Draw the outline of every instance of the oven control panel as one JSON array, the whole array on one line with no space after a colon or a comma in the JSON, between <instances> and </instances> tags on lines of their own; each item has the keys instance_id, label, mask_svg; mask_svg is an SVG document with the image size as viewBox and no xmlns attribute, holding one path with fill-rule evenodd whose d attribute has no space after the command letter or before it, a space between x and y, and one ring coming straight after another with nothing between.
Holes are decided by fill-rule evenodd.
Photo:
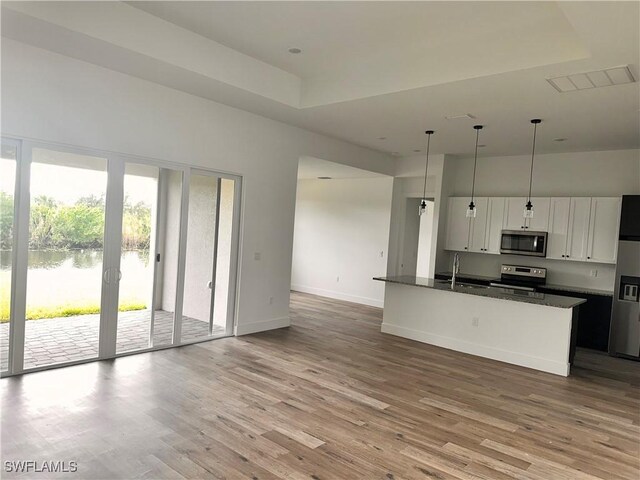
<instances>
[{"instance_id":1,"label":"oven control panel","mask_svg":"<svg viewBox=\"0 0 640 480\"><path fill-rule=\"evenodd\" d=\"M501 270L502 275L518 276L522 277L526 277L540 279L546 279L546 268L537 267L533 267L513 265L502 265Z\"/></svg>"}]
</instances>

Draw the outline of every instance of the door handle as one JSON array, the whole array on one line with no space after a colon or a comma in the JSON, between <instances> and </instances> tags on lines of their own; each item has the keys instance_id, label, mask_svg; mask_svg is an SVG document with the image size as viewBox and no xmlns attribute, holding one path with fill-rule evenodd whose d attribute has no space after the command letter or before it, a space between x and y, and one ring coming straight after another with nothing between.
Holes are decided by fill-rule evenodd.
<instances>
[{"instance_id":1,"label":"door handle","mask_svg":"<svg viewBox=\"0 0 640 480\"><path fill-rule=\"evenodd\" d=\"M110 284L110 273L111 269L109 268L110 269L106 269L103 274L103 279L106 284Z\"/></svg>"}]
</instances>

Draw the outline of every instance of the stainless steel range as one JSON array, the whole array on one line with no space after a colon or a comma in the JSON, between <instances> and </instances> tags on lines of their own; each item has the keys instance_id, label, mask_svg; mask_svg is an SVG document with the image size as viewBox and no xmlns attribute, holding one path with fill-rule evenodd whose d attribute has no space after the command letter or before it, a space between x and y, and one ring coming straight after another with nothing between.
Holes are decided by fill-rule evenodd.
<instances>
[{"instance_id":1,"label":"stainless steel range","mask_svg":"<svg viewBox=\"0 0 640 480\"><path fill-rule=\"evenodd\" d=\"M546 282L546 277L547 271L545 268L514 265L505 265L501 266L501 277L491 282L489 286L531 292L535 292L538 286L543 286Z\"/></svg>"}]
</instances>

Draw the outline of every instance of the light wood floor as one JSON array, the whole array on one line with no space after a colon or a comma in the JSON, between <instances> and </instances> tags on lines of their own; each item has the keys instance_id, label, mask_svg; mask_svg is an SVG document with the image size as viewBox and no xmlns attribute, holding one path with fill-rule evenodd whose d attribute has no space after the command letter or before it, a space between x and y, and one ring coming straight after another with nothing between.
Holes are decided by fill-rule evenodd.
<instances>
[{"instance_id":1,"label":"light wood floor","mask_svg":"<svg viewBox=\"0 0 640 480\"><path fill-rule=\"evenodd\" d=\"M2 380L2 467L7 460L78 461L78 473L58 476L77 479L110 478L385 479L638 479L640 475L640 364L580 350L571 377L564 378L462 354L379 333L381 310L300 294L292 294L292 328L243 337L218 340L202 344ZM51 474L30 474L19 478L52 478Z\"/></svg>"}]
</instances>

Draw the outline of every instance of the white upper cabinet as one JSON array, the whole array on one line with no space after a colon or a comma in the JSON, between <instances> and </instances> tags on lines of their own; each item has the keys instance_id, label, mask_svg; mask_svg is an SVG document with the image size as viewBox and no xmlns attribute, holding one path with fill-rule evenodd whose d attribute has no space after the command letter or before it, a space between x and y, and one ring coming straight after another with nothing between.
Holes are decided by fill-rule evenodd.
<instances>
[{"instance_id":1,"label":"white upper cabinet","mask_svg":"<svg viewBox=\"0 0 640 480\"><path fill-rule=\"evenodd\" d=\"M558 259L565 259L567 251L567 244L569 224L569 216L571 199L567 197L551 198L549 212L549 224L547 244L547 258Z\"/></svg>"},{"instance_id":2,"label":"white upper cabinet","mask_svg":"<svg viewBox=\"0 0 640 480\"><path fill-rule=\"evenodd\" d=\"M475 198L474 202L476 206L476 217L471 219L469 247L469 251L478 252L484 252L488 211L489 199L486 197Z\"/></svg>"},{"instance_id":3,"label":"white upper cabinet","mask_svg":"<svg viewBox=\"0 0 640 480\"><path fill-rule=\"evenodd\" d=\"M591 200L591 208L589 228L589 238L587 254L587 260L595 262L606 263L616 263L616 258L619 228L621 201L621 197L593 197Z\"/></svg>"},{"instance_id":4,"label":"white upper cabinet","mask_svg":"<svg viewBox=\"0 0 640 480\"><path fill-rule=\"evenodd\" d=\"M494 197L488 199L488 206L487 219L485 231L486 232L485 239L484 251L488 253L499 254L500 252L501 236L503 225L506 199L502 197Z\"/></svg>"},{"instance_id":5,"label":"white upper cabinet","mask_svg":"<svg viewBox=\"0 0 640 480\"><path fill-rule=\"evenodd\" d=\"M470 219L466 217L466 211L470 200L469 197L450 197L448 205L447 226L447 232L445 248L449 250L463 251L468 250L469 245L470 225Z\"/></svg>"},{"instance_id":6,"label":"white upper cabinet","mask_svg":"<svg viewBox=\"0 0 640 480\"><path fill-rule=\"evenodd\" d=\"M526 197L509 197L504 200L506 201L504 215L504 220L503 224L505 230L520 230L525 228L525 219L523 215L525 206L527 202Z\"/></svg>"},{"instance_id":7,"label":"white upper cabinet","mask_svg":"<svg viewBox=\"0 0 640 480\"><path fill-rule=\"evenodd\" d=\"M527 218L525 228L526 228L532 231L538 231L547 232L549 229L549 223L550 203L551 199L547 197L532 197L531 201L533 205L533 209L534 213L533 218ZM526 202L526 200L521 209L521 215L523 215Z\"/></svg>"},{"instance_id":8,"label":"white upper cabinet","mask_svg":"<svg viewBox=\"0 0 640 480\"><path fill-rule=\"evenodd\" d=\"M572 197L570 202L569 225L567 247L565 258L574 260L587 261L587 253L589 230L589 225L591 206L591 197Z\"/></svg>"},{"instance_id":9,"label":"white upper cabinet","mask_svg":"<svg viewBox=\"0 0 640 480\"><path fill-rule=\"evenodd\" d=\"M502 230L527 230L548 232L547 247L547 258L552 259L583 261L602 263L615 263L617 250L621 203L621 197L533 197L534 217L526 220L523 215L527 197L480 197L475 199L477 214L475 218L470 219L465 216L470 197L450 197L446 241L446 249L451 250L499 254Z\"/></svg>"},{"instance_id":10,"label":"white upper cabinet","mask_svg":"<svg viewBox=\"0 0 640 480\"><path fill-rule=\"evenodd\" d=\"M507 197L506 201L504 221L504 230L513 230L528 229L534 231L547 231L549 227L549 218L550 198L546 197L532 197L531 200L534 207L534 214L533 218L524 219L524 211L527 201L527 197Z\"/></svg>"}]
</instances>

